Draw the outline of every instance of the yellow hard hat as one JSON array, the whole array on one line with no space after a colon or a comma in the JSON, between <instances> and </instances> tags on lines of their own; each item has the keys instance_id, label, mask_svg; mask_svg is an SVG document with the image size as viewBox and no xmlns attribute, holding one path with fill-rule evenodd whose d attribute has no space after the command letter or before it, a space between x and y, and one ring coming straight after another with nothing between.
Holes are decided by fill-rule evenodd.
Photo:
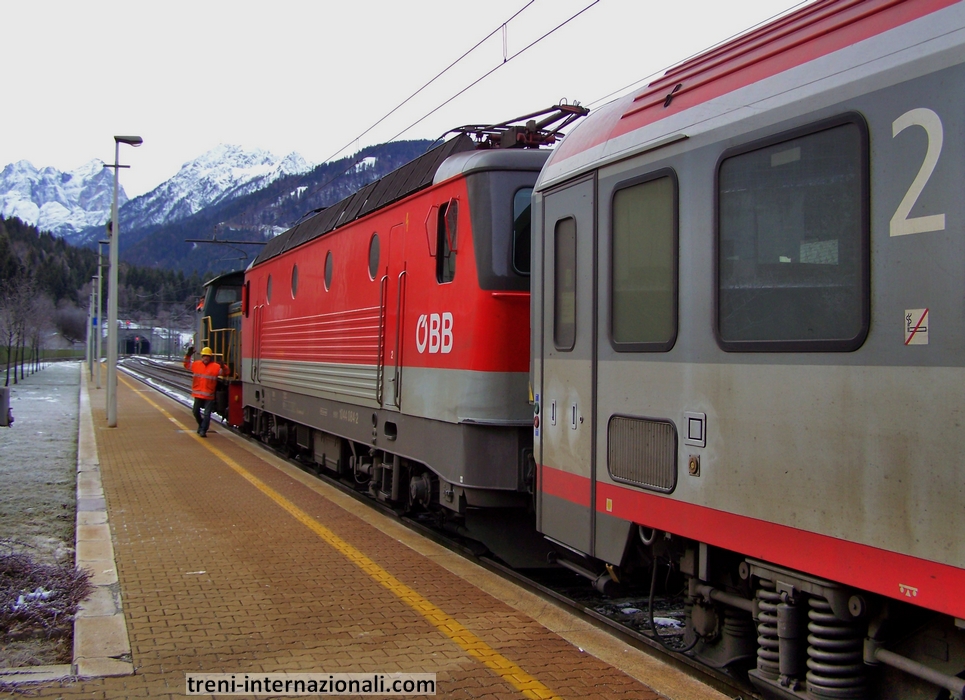
<instances>
[{"instance_id":1,"label":"yellow hard hat","mask_svg":"<svg viewBox=\"0 0 965 700\"><path fill-rule=\"evenodd\" d=\"M213 356L214 354L210 347L204 347L201 351L200 355L204 356L206 355Z\"/></svg>"}]
</instances>

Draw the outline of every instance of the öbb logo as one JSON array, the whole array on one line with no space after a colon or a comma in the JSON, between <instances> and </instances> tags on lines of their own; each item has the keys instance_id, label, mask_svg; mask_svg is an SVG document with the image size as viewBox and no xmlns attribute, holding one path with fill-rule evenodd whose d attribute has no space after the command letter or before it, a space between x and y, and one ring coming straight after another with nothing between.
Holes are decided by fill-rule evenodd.
<instances>
[{"instance_id":1,"label":"\u00f6bb logo","mask_svg":"<svg viewBox=\"0 0 965 700\"><path fill-rule=\"evenodd\" d=\"M417 349L420 354L425 353L428 348L428 353L450 353L453 345L453 315L449 312L445 312L440 315L436 313L421 315L418 320L416 330L416 341Z\"/></svg>"}]
</instances>

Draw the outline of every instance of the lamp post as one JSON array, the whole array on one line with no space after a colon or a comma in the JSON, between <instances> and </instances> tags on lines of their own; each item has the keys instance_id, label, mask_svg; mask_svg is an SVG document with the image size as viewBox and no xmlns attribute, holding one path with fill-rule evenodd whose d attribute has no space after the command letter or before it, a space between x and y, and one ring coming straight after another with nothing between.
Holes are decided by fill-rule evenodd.
<instances>
[{"instance_id":1,"label":"lamp post","mask_svg":"<svg viewBox=\"0 0 965 700\"><path fill-rule=\"evenodd\" d=\"M90 349L92 361L91 366L91 379L93 379L94 366L100 362L96 353L97 348L96 339L100 331L100 327L103 322L99 312L100 297L97 289L94 284L96 278L91 278L91 299L92 303L91 314L91 345Z\"/></svg>"},{"instance_id":2,"label":"lamp post","mask_svg":"<svg viewBox=\"0 0 965 700\"><path fill-rule=\"evenodd\" d=\"M97 297L98 297L97 310L97 316L99 320L99 324L97 329L96 346L96 361L97 365L96 386L97 390L101 388L101 365L104 321L102 312L103 306L103 269L104 265L102 249L101 246L105 244L110 245L110 240L98 240Z\"/></svg>"},{"instance_id":3,"label":"lamp post","mask_svg":"<svg viewBox=\"0 0 965 700\"><path fill-rule=\"evenodd\" d=\"M87 321L86 352L86 358L88 365L89 375L92 379L93 367L93 356L94 352L93 348L94 338L93 328L94 320L94 292L92 283L89 298L89 305Z\"/></svg>"},{"instance_id":4,"label":"lamp post","mask_svg":"<svg viewBox=\"0 0 965 700\"><path fill-rule=\"evenodd\" d=\"M123 143L136 147L140 146L144 140L139 136L119 136L115 135L115 160L113 166L104 166L114 168L114 185L109 253L109 269L108 292L109 297L108 310L108 356L107 379L107 411L108 427L117 427L117 354L118 350L117 333L118 262L119 250L118 201L119 177L119 169L126 166L119 165L119 145Z\"/></svg>"}]
</instances>

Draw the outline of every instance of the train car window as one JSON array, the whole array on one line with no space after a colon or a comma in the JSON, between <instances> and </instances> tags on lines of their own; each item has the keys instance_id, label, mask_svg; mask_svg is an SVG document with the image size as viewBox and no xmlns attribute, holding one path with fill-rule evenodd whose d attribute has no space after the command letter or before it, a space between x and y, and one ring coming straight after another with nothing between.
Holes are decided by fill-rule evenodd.
<instances>
[{"instance_id":1,"label":"train car window","mask_svg":"<svg viewBox=\"0 0 965 700\"><path fill-rule=\"evenodd\" d=\"M267 280L266 293L266 303L271 304L272 288L272 277L273 276L269 275Z\"/></svg>"},{"instance_id":2,"label":"train car window","mask_svg":"<svg viewBox=\"0 0 965 700\"><path fill-rule=\"evenodd\" d=\"M718 277L717 338L725 351L850 351L859 348L867 335L870 317L870 252L868 133L864 120L856 114L846 116L783 136L724 153L718 167Z\"/></svg>"},{"instance_id":3,"label":"train car window","mask_svg":"<svg viewBox=\"0 0 965 700\"><path fill-rule=\"evenodd\" d=\"M571 217L557 221L554 234L554 344L558 350L571 351L575 345L576 319L576 220Z\"/></svg>"},{"instance_id":4,"label":"train car window","mask_svg":"<svg viewBox=\"0 0 965 700\"><path fill-rule=\"evenodd\" d=\"M610 333L612 346L618 351L668 351L674 346L677 332L677 280L678 258L677 231L677 188L675 174L664 170L623 186L614 193L612 205Z\"/></svg>"},{"instance_id":5,"label":"train car window","mask_svg":"<svg viewBox=\"0 0 965 700\"><path fill-rule=\"evenodd\" d=\"M297 265L294 265L292 270L291 281L291 292L293 300L296 296L298 283L298 269Z\"/></svg>"},{"instance_id":6,"label":"train car window","mask_svg":"<svg viewBox=\"0 0 965 700\"><path fill-rule=\"evenodd\" d=\"M329 291L331 287L333 272L333 265L332 252L328 251L326 255L324 271L324 280L325 290Z\"/></svg>"},{"instance_id":7,"label":"train car window","mask_svg":"<svg viewBox=\"0 0 965 700\"><path fill-rule=\"evenodd\" d=\"M513 200L513 268L516 273L529 276L531 267L531 203L533 188L527 187L519 190L515 193Z\"/></svg>"},{"instance_id":8,"label":"train car window","mask_svg":"<svg viewBox=\"0 0 965 700\"><path fill-rule=\"evenodd\" d=\"M370 240L369 253L368 268L370 279L374 281L377 278L380 255L380 248L379 237L377 233L373 233Z\"/></svg>"},{"instance_id":9,"label":"train car window","mask_svg":"<svg viewBox=\"0 0 965 700\"><path fill-rule=\"evenodd\" d=\"M454 198L439 208L437 232L436 261L436 274L438 283L442 284L452 282L456 272L458 202Z\"/></svg>"}]
</instances>

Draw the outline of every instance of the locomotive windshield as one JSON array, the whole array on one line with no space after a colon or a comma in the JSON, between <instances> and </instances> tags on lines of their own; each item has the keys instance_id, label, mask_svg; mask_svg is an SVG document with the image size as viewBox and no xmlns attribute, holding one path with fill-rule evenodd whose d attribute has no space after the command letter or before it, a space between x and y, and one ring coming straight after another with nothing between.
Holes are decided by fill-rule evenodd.
<instances>
[{"instance_id":1,"label":"locomotive windshield","mask_svg":"<svg viewBox=\"0 0 965 700\"><path fill-rule=\"evenodd\" d=\"M534 171L499 171L474 173L467 178L470 200L470 210L480 284L483 289L529 291L531 238L530 210L533 189L538 173Z\"/></svg>"},{"instance_id":2,"label":"locomotive windshield","mask_svg":"<svg viewBox=\"0 0 965 700\"><path fill-rule=\"evenodd\" d=\"M221 286L216 289L214 302L220 304L229 304L240 300L241 294L241 290L240 286Z\"/></svg>"},{"instance_id":3,"label":"locomotive windshield","mask_svg":"<svg viewBox=\"0 0 965 700\"><path fill-rule=\"evenodd\" d=\"M525 187L515 193L513 201L513 268L516 273L523 275L530 275L531 235L531 203L533 187Z\"/></svg>"}]
</instances>

